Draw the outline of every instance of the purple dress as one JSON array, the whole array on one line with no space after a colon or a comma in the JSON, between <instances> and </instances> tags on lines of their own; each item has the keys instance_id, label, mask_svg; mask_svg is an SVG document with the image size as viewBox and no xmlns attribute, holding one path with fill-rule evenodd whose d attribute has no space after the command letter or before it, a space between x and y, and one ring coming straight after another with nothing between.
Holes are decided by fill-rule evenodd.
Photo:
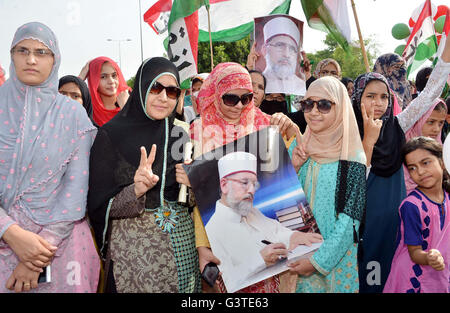
<instances>
[{"instance_id":1,"label":"purple dress","mask_svg":"<svg viewBox=\"0 0 450 313\"><path fill-rule=\"evenodd\" d=\"M450 287L449 283L450 275L449 265L450 257L450 232L449 228L450 220L447 213L450 203L449 194L445 191L443 203L436 203L432 201L423 193L415 188L402 203L399 210L401 221L400 233L401 238L393 259L390 273L387 282L383 291L385 293L446 293L450 292ZM407 245L421 245L424 252L433 249L438 249L444 258L445 268L443 271L436 271L431 266L415 264L410 258Z\"/></svg>"}]
</instances>

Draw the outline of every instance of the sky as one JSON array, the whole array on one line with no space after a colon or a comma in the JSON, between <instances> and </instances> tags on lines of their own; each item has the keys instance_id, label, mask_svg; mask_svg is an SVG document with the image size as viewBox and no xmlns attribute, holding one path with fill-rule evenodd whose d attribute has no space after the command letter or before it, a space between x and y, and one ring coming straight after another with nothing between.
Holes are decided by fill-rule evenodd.
<instances>
[{"instance_id":1,"label":"sky","mask_svg":"<svg viewBox=\"0 0 450 313\"><path fill-rule=\"evenodd\" d=\"M134 76L141 62L141 38L140 23L142 30L142 56L144 60L156 56L162 56L164 52L163 43L164 37L157 35L143 20L142 16L157 0L0 0L0 21L2 21L0 29L0 64L6 72L8 77L10 62L10 45L16 29L27 22L38 21L48 25L55 33L59 41L62 57L62 61L59 71L59 77L69 74L78 75L82 67L90 60L99 56L107 56L119 63L126 80ZM414 9L422 4L425 0L354 0L356 7L358 19L363 37L372 36L378 44L378 51L380 55L384 53L393 52L398 45L405 44L405 40L397 40L392 37L391 30L396 23L407 23ZM307 52L313 52L324 49L325 33L312 29L308 26L299 0L292 0L290 15L305 22L304 29L303 49ZM352 10L349 0L347 0L353 40L358 40L358 35ZM431 1L436 6L443 4L449 0ZM132 41L122 41L128 39Z\"/></svg>"}]
</instances>

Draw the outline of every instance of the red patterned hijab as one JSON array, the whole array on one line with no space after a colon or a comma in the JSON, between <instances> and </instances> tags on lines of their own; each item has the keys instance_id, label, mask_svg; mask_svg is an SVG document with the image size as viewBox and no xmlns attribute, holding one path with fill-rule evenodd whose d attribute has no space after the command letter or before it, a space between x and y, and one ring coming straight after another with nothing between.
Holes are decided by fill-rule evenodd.
<instances>
[{"instance_id":1,"label":"red patterned hijab","mask_svg":"<svg viewBox=\"0 0 450 313\"><path fill-rule=\"evenodd\" d=\"M93 112L93 118L96 123L100 126L106 123L116 115L120 110L120 108L116 108L112 110L106 109L98 92L98 88L100 83L101 70L102 66L105 62L109 62L113 66L117 73L119 81L119 84L116 96L120 94L122 91L127 90L131 91L131 88L127 84L121 71L118 65L114 61L109 58L105 57L98 57L91 61L89 65L88 80L88 85L92 100Z\"/></svg>"},{"instance_id":2,"label":"red patterned hijab","mask_svg":"<svg viewBox=\"0 0 450 313\"><path fill-rule=\"evenodd\" d=\"M200 90L198 97L198 110L200 114L200 119L196 120L191 126L191 138L201 143L202 147L201 152L204 153L233 141L270 125L270 116L264 113L258 108L255 107L253 100L242 110L239 123L237 126L226 121L220 108L221 96L233 89L246 89L253 92L251 78L247 70L242 66L236 63L229 62L218 64L204 82Z\"/></svg>"}]
</instances>

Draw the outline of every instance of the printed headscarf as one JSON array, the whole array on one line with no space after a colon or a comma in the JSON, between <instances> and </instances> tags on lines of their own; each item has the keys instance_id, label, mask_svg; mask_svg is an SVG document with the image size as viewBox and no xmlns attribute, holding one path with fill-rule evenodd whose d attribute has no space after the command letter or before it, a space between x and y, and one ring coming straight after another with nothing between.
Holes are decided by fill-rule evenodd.
<instances>
[{"instance_id":1,"label":"printed headscarf","mask_svg":"<svg viewBox=\"0 0 450 313\"><path fill-rule=\"evenodd\" d=\"M84 192L88 182L88 173L83 173L83 169L75 166L71 167L71 175L78 178L71 183L71 191L66 194L59 192L64 186L63 181L68 165L76 160L76 156L81 140L86 136L94 136L96 130L79 103L58 93L58 71L61 61L61 57L57 39L52 30L42 23L34 22L20 26L15 34L11 45L11 49L25 39L38 40L54 53L54 63L49 77L39 85L31 86L19 81L11 53L10 77L0 88L0 204L7 212L14 206L20 206L34 222L43 225L63 221L74 221L83 218L85 214L86 196Z\"/></svg>"},{"instance_id":2,"label":"printed headscarf","mask_svg":"<svg viewBox=\"0 0 450 313\"><path fill-rule=\"evenodd\" d=\"M270 125L270 116L264 113L259 108L255 108L253 100L242 110L239 124L235 125L228 123L225 119L220 107L221 96L233 89L246 89L252 92L252 86L251 77L246 69L241 65L236 63L228 62L217 65L204 82L201 88L197 99L198 105L198 109L201 118L191 124L191 137L196 140L202 143L202 152L206 152L235 140Z\"/></svg>"},{"instance_id":3,"label":"printed headscarf","mask_svg":"<svg viewBox=\"0 0 450 313\"><path fill-rule=\"evenodd\" d=\"M342 76L341 69L341 68L338 62L335 60L331 58L327 58L322 60L318 63L314 72L314 77L319 78L321 78L322 77L321 70L329 64L331 63L332 64L336 67L337 71L337 77L335 78L341 79L341 74Z\"/></svg>"},{"instance_id":4,"label":"printed headscarf","mask_svg":"<svg viewBox=\"0 0 450 313\"><path fill-rule=\"evenodd\" d=\"M388 80L389 86L395 93L400 106L404 109L412 100L412 96L409 87L409 83L407 79L407 70L404 61L402 57L394 53L388 53L378 57L373 68L373 72L376 72L381 74Z\"/></svg>"}]
</instances>

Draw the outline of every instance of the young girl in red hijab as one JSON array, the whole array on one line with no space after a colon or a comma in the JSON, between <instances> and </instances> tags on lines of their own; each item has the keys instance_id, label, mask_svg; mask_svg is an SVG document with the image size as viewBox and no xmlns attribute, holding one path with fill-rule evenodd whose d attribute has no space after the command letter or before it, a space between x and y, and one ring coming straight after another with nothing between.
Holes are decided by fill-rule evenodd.
<instances>
[{"instance_id":1,"label":"young girl in red hijab","mask_svg":"<svg viewBox=\"0 0 450 313\"><path fill-rule=\"evenodd\" d=\"M93 110L93 120L100 126L106 123L116 115L122 108L125 104L129 96L129 92L131 89L127 84L119 67L114 61L109 58L102 56L91 60L82 70L79 76L83 80L88 78L88 85L92 100Z\"/></svg>"}]
</instances>

